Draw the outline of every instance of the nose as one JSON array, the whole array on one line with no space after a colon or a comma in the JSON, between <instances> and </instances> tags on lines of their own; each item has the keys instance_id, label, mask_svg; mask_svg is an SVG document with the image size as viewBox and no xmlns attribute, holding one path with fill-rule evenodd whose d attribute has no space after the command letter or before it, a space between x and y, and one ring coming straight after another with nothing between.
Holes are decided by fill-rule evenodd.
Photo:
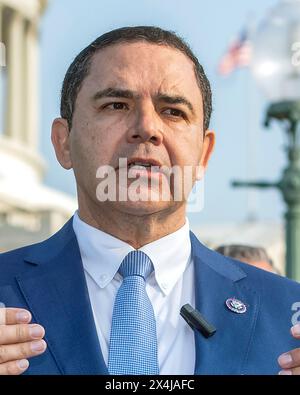
<instances>
[{"instance_id":1,"label":"nose","mask_svg":"<svg viewBox=\"0 0 300 395\"><path fill-rule=\"evenodd\" d=\"M133 127L128 130L127 138L129 143L141 143L150 142L155 145L159 145L163 142L162 125L162 121L156 111L152 103L142 105L136 110L135 117L133 124Z\"/></svg>"}]
</instances>

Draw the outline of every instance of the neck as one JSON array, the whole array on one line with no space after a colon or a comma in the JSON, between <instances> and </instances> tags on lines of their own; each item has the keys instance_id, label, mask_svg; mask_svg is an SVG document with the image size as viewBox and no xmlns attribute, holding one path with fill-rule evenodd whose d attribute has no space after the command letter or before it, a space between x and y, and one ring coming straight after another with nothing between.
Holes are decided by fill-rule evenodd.
<instances>
[{"instance_id":1,"label":"neck","mask_svg":"<svg viewBox=\"0 0 300 395\"><path fill-rule=\"evenodd\" d=\"M106 204L89 205L82 203L79 198L79 216L82 221L131 245L133 248L138 249L145 245L150 243L178 230L185 224L185 206L181 206L176 208L162 210L154 213L146 213L141 215L125 212L115 207L110 207Z\"/></svg>"}]
</instances>

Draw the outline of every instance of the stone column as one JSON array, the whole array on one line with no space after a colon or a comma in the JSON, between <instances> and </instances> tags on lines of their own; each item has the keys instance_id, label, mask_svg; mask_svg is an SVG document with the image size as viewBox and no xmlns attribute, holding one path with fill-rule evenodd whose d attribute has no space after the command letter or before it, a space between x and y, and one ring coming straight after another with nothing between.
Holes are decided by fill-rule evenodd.
<instances>
[{"instance_id":1,"label":"stone column","mask_svg":"<svg viewBox=\"0 0 300 395\"><path fill-rule=\"evenodd\" d=\"M2 39L2 20L3 10L3 6L4 5L0 4L0 44L3 40ZM2 66L1 57L0 59L0 67Z\"/></svg>"},{"instance_id":2,"label":"stone column","mask_svg":"<svg viewBox=\"0 0 300 395\"><path fill-rule=\"evenodd\" d=\"M4 71L3 69L5 66L6 61L5 56L5 47L3 41L2 31L3 23L3 14L4 8L2 4L0 4L0 135L4 133L4 83Z\"/></svg>"},{"instance_id":3,"label":"stone column","mask_svg":"<svg viewBox=\"0 0 300 395\"><path fill-rule=\"evenodd\" d=\"M3 67L5 65L4 58L3 60L2 55L4 55L2 46L4 45L2 41L3 41L2 33L3 17L3 10L4 8L2 4L0 4L0 67Z\"/></svg>"},{"instance_id":4,"label":"stone column","mask_svg":"<svg viewBox=\"0 0 300 395\"><path fill-rule=\"evenodd\" d=\"M39 120L38 113L39 115L38 100L39 71L38 62L38 29L36 21L29 21L26 27L25 36L25 51L26 55L25 60L25 111L25 123L24 127L25 139L28 147L35 151L38 151L38 126Z\"/></svg>"},{"instance_id":5,"label":"stone column","mask_svg":"<svg viewBox=\"0 0 300 395\"><path fill-rule=\"evenodd\" d=\"M7 74L8 78L7 85L7 110L6 114L7 118L6 123L7 135L21 144L24 140L24 20L21 14L16 11L12 11L8 26L7 51Z\"/></svg>"}]
</instances>

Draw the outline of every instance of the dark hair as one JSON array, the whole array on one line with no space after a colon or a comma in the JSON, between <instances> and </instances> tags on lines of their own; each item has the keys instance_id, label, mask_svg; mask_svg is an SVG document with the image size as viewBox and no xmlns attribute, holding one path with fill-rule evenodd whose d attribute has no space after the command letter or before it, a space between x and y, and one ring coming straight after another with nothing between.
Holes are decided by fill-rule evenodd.
<instances>
[{"instance_id":1,"label":"dark hair","mask_svg":"<svg viewBox=\"0 0 300 395\"><path fill-rule=\"evenodd\" d=\"M212 107L212 97L210 84L200 63L188 45L179 37L173 32L164 30L160 28L151 26L138 26L136 27L124 27L106 33L99 37L79 53L69 67L65 76L63 83L61 95L61 108L60 106L61 117L67 119L70 130L72 126L72 120L78 93L84 80L87 76L89 72L93 55L101 49L114 44L143 41L160 45L165 45L177 49L186 55L194 64L196 79L202 94L203 101L204 121L204 131L208 130Z\"/></svg>"}]
</instances>

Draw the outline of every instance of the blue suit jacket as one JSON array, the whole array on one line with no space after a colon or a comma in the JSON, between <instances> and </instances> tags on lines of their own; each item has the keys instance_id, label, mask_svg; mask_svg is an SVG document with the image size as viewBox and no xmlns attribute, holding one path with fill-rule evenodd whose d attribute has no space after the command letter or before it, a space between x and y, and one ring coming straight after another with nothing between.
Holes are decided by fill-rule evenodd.
<instances>
[{"instance_id":1,"label":"blue suit jacket","mask_svg":"<svg viewBox=\"0 0 300 395\"><path fill-rule=\"evenodd\" d=\"M294 302L300 302L300 285L292 281L225 257L203 246L191 231L190 235L195 272L196 307L217 329L216 334L207 340L196 331L195 336L196 357L195 374L277 374L280 369L277 363L278 356L282 353L300 346L300 341L295 340L290 334L292 312L291 307ZM5 253L0 255L0 301L8 307L22 307L30 310L33 316L33 321L42 324L46 331L45 339L48 345L47 351L42 355L31 359L29 370L24 374L108 374L107 368L103 359L96 331L77 240L70 219L60 231L44 242ZM231 297L235 297L247 304L247 313L237 314L226 308L225 301Z\"/></svg>"}]
</instances>

